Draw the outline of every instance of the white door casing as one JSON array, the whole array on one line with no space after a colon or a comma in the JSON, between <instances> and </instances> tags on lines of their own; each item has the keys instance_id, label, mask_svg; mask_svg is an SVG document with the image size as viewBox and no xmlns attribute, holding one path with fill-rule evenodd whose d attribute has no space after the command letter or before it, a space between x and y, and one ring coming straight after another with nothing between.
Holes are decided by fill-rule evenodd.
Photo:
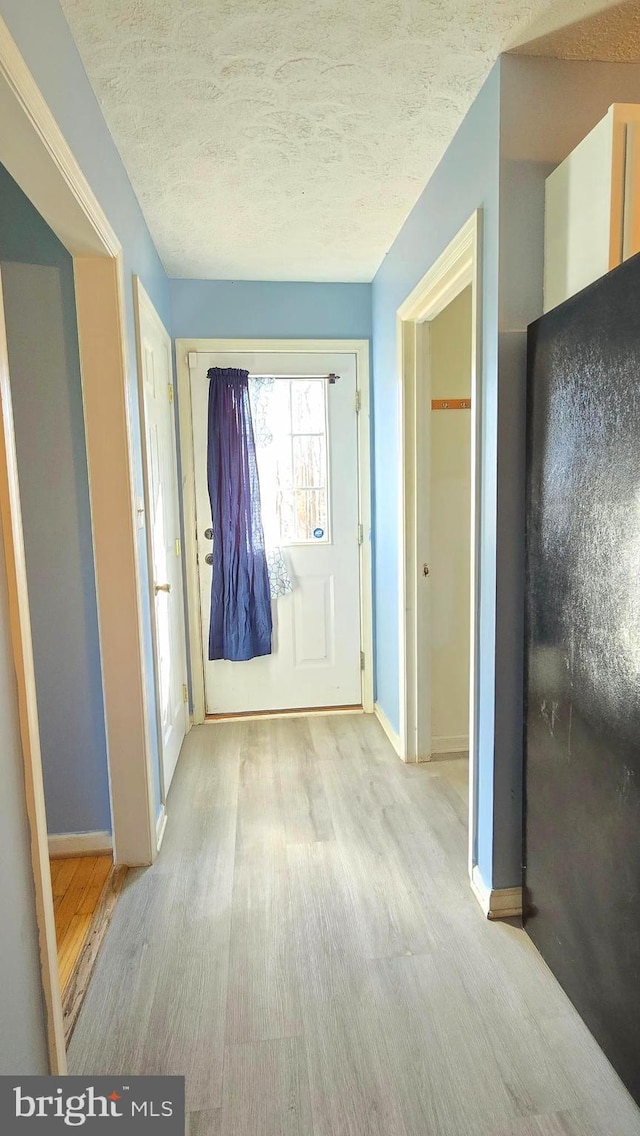
<instances>
[{"instance_id":1,"label":"white door casing","mask_svg":"<svg viewBox=\"0 0 640 1136\"><path fill-rule=\"evenodd\" d=\"M368 371L367 344L362 342L252 341L177 341L185 516L186 548L192 651L194 721L203 720L206 714L246 713L361 705L372 711L369 472ZM206 660L212 568L204 561L212 546L203 533L212 524L206 479L208 371L211 366L242 366L253 374L287 376L340 374L336 384L317 379L326 396L329 460L329 517L324 538L288 544L282 542L294 584L293 593L274 600L274 650L271 656L242 663ZM277 378L279 397L288 384Z\"/></svg>"},{"instance_id":2,"label":"white door casing","mask_svg":"<svg viewBox=\"0 0 640 1136\"><path fill-rule=\"evenodd\" d=\"M430 700L418 697L419 690L430 689L428 668L431 654L429 613L430 601L429 578L423 576L423 562L428 563L429 536L428 521L429 468L427 463L429 438L429 375L425 357L425 323L433 319L470 284L472 289L471 423L471 526L469 718L469 876L476 867L478 772L478 745L477 712L478 705L479 599L482 367L481 321L482 277L481 253L482 213L477 209L397 311L398 372L400 376L400 446L401 500L399 532L399 593L400 723L398 751L403 760L411 762L429 760L431 753L431 725Z\"/></svg>"},{"instance_id":3,"label":"white door casing","mask_svg":"<svg viewBox=\"0 0 640 1136\"><path fill-rule=\"evenodd\" d=\"M0 17L0 161L73 257L87 447L112 813L114 857L117 863L135 866L152 864L157 853L156 813L146 699L137 549L134 530L131 468L133 459L127 399L128 380L124 265L121 245L4 22ZM4 444L12 451L10 463L0 459L0 492L13 539L9 602L15 606L13 653L20 704L25 783L25 801L31 829L31 862L35 888L49 1073L60 1076L67 1072L63 1017L59 986L41 761L32 711L36 699L32 666L26 657L28 605L25 563L16 540L21 524L15 453L7 431ZM5 351L0 373L9 390Z\"/></svg>"},{"instance_id":4,"label":"white door casing","mask_svg":"<svg viewBox=\"0 0 640 1136\"><path fill-rule=\"evenodd\" d=\"M205 557L212 547L204 532L212 522L207 486L207 437L208 369L215 366L247 368L253 375L339 373L339 380L331 385L325 380L310 380L315 404L320 410L312 430L325 429L328 471L329 517L314 529L322 536L314 539L310 530L308 543L286 543L286 554L295 589L274 601L273 654L241 663L204 660L206 713L220 714L361 704L358 524L358 493L355 356L345 355L323 356L233 353L198 354L196 367L191 370L191 396L195 467L197 539L203 645L208 639L212 571ZM292 400L289 385L277 378L273 397L280 399L283 418ZM290 446L289 436L277 439L273 446ZM263 492L263 518L267 506Z\"/></svg>"},{"instance_id":5,"label":"white door casing","mask_svg":"<svg viewBox=\"0 0 640 1136\"><path fill-rule=\"evenodd\" d=\"M145 507L152 610L152 628L158 733L161 758L162 797L165 802L189 722L187 695L187 674L179 500L171 339L138 279L136 277L137 325L145 474Z\"/></svg>"}]
</instances>

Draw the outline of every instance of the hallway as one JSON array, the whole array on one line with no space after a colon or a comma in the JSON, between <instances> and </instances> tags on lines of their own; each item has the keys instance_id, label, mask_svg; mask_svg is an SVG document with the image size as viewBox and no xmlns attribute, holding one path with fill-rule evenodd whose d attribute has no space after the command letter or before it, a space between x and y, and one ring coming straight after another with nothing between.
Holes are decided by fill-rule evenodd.
<instances>
[{"instance_id":1,"label":"hallway","mask_svg":"<svg viewBox=\"0 0 640 1136\"><path fill-rule=\"evenodd\" d=\"M347 716L199 726L189 734L168 801L169 821L161 854L153 869L131 871L109 930L69 1050L70 1074L185 1073L191 1136L639 1136L640 1113L525 934L517 927L486 922L471 892L467 875L467 763L457 758L414 767L400 763L374 717Z\"/></svg>"}]
</instances>

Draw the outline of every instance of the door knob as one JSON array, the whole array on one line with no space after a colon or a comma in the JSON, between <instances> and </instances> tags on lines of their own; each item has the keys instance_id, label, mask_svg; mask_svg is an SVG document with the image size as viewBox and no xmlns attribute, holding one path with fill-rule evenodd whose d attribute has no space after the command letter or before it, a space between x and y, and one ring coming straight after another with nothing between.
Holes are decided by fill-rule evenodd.
<instances>
[{"instance_id":1,"label":"door knob","mask_svg":"<svg viewBox=\"0 0 640 1136\"><path fill-rule=\"evenodd\" d=\"M169 593L171 590L171 586L168 582L163 584L155 584L155 593L164 592Z\"/></svg>"}]
</instances>

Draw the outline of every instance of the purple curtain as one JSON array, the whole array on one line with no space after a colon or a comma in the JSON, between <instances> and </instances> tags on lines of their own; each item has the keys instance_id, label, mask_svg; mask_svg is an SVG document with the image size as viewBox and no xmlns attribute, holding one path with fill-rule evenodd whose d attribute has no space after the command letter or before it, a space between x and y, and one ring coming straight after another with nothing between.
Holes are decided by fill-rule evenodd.
<instances>
[{"instance_id":1,"label":"purple curtain","mask_svg":"<svg viewBox=\"0 0 640 1136\"><path fill-rule=\"evenodd\" d=\"M210 381L208 411L208 485L212 516L213 544L213 567L209 639L209 660L243 661L271 653L272 616L253 428L248 389L248 370L212 368L207 372Z\"/></svg>"}]
</instances>

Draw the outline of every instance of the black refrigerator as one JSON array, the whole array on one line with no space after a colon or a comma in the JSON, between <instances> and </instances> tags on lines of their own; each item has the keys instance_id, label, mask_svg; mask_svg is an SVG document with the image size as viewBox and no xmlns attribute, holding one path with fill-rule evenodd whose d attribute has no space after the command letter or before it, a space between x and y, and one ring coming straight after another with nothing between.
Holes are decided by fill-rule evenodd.
<instances>
[{"instance_id":1,"label":"black refrigerator","mask_svg":"<svg viewBox=\"0 0 640 1136\"><path fill-rule=\"evenodd\" d=\"M640 1101L640 256L632 259L531 325L528 336L528 364L524 854L525 928L636 1100Z\"/></svg>"}]
</instances>

